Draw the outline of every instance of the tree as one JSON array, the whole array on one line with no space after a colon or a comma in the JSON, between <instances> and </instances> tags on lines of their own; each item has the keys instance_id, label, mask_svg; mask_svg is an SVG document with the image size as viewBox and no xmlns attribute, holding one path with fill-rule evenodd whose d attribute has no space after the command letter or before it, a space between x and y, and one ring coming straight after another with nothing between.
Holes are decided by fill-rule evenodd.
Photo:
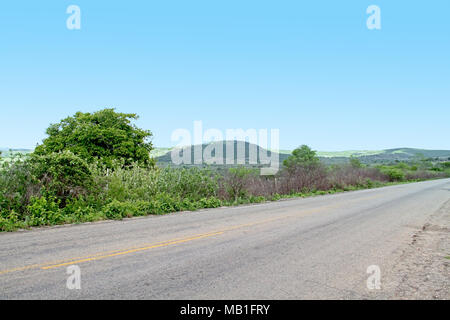
<instances>
[{"instance_id":1,"label":"tree","mask_svg":"<svg viewBox=\"0 0 450 320\"><path fill-rule=\"evenodd\" d=\"M298 167L310 167L317 166L320 162L316 152L306 145L302 145L302 146L298 148L293 151L291 156L284 161L283 163L288 169L292 169Z\"/></svg>"},{"instance_id":2,"label":"tree","mask_svg":"<svg viewBox=\"0 0 450 320\"><path fill-rule=\"evenodd\" d=\"M154 160L150 158L150 152L153 148L151 141L152 134L150 131L141 129L132 124L132 120L137 120L138 116L134 114L117 113L114 109L104 109L94 113L86 113L78 112L73 116L67 118L56 124L51 124L46 132L48 136L35 150L35 154L40 155L47 155L64 151L69 151L91 163L97 160L108 167L112 166L115 160L123 161L126 166L134 162L147 166L154 166Z\"/></svg>"},{"instance_id":3,"label":"tree","mask_svg":"<svg viewBox=\"0 0 450 320\"><path fill-rule=\"evenodd\" d=\"M349 160L351 167L356 168L362 168L363 165L362 164L360 160L356 157L355 157L352 155Z\"/></svg>"}]
</instances>

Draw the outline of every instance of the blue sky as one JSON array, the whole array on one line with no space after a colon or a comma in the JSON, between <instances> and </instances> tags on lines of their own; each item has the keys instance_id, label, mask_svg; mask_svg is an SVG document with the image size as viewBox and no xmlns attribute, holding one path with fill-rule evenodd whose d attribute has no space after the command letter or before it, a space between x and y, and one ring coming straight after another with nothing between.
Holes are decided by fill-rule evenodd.
<instances>
[{"instance_id":1,"label":"blue sky","mask_svg":"<svg viewBox=\"0 0 450 320\"><path fill-rule=\"evenodd\" d=\"M78 111L93 111L106 107L114 107L123 112L134 112L141 116L138 125L153 131L155 146L172 146L171 133L178 128L193 129L193 120L202 120L205 128L231 129L235 128L280 129L280 147L287 150L305 143L318 150L377 149L396 147L414 147L434 149L450 149L450 4L449 0L420 2L404 1L209 1L23 1L3 2L0 11L0 147L33 147L43 139L48 125ZM81 8L81 30L67 30L66 25L66 8L73 3ZM381 8L381 30L368 30L366 26L366 8L373 3Z\"/></svg>"}]
</instances>

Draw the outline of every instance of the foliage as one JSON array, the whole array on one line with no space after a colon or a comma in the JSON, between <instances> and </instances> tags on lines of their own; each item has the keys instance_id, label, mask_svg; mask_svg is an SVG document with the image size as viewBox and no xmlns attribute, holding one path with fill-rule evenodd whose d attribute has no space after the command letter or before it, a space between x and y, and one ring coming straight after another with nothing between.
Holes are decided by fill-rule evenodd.
<instances>
[{"instance_id":1,"label":"foliage","mask_svg":"<svg viewBox=\"0 0 450 320\"><path fill-rule=\"evenodd\" d=\"M353 156L351 156L349 160L351 167L356 168L362 168L362 164L360 160L357 158Z\"/></svg>"},{"instance_id":2,"label":"foliage","mask_svg":"<svg viewBox=\"0 0 450 320\"><path fill-rule=\"evenodd\" d=\"M390 181L401 181L405 180L405 174L401 169L395 168L386 168L382 169L382 172L388 176Z\"/></svg>"},{"instance_id":3,"label":"foliage","mask_svg":"<svg viewBox=\"0 0 450 320\"><path fill-rule=\"evenodd\" d=\"M306 145L302 145L302 146L298 148L293 151L291 156L284 161L283 165L289 169L293 169L300 166L303 167L310 167L318 165L320 161L318 157L316 152Z\"/></svg>"},{"instance_id":4,"label":"foliage","mask_svg":"<svg viewBox=\"0 0 450 320\"><path fill-rule=\"evenodd\" d=\"M11 161L3 163L0 168L0 211L16 211L21 217L32 196L38 195L39 188L37 179L34 177L33 168L28 158L24 157L21 154L13 157Z\"/></svg>"},{"instance_id":5,"label":"foliage","mask_svg":"<svg viewBox=\"0 0 450 320\"><path fill-rule=\"evenodd\" d=\"M129 201L142 200L149 201L161 194L165 194L182 199L188 198L194 201L204 198L216 197L218 188L218 178L209 169L189 168L171 168L157 169L145 168L134 165L125 169L119 165L112 170L108 169L99 170L96 175L98 180L102 180L104 186L105 198L123 201Z\"/></svg>"},{"instance_id":6,"label":"foliage","mask_svg":"<svg viewBox=\"0 0 450 320\"><path fill-rule=\"evenodd\" d=\"M126 165L136 162L143 166L153 166L154 162L150 157L150 153L153 148L152 143L148 140L153 136L150 131L137 128L131 121L139 119L136 114L117 113L112 109L105 109L94 113L86 113L78 112L73 116L67 118L56 124L52 124L47 130L48 137L36 148L35 153L38 155L45 155L62 152L68 150L84 159L90 163L98 161L109 167L112 166L113 161L119 159L124 161Z\"/></svg>"},{"instance_id":7,"label":"foliage","mask_svg":"<svg viewBox=\"0 0 450 320\"><path fill-rule=\"evenodd\" d=\"M284 163L285 167L275 176L259 176L259 170L241 166L222 171L196 167L184 168L156 168L150 158L151 143L146 141L151 135L150 131L141 130L131 124L131 120L137 119L137 115L116 113L113 109L106 109L95 113L78 113L47 129L49 136L31 155L11 152L8 160L0 163L0 231L12 231L16 229L59 224L88 222L106 219L121 219L149 215L155 215L240 204L257 203L289 197L303 197L375 187L398 182L431 179L450 176L450 162L441 162L418 156L413 163L397 162L393 164L374 167L362 165L359 158L351 158L349 164L326 166L320 162L315 151L305 145L297 149Z\"/></svg>"},{"instance_id":8,"label":"foliage","mask_svg":"<svg viewBox=\"0 0 450 320\"><path fill-rule=\"evenodd\" d=\"M72 197L76 197L87 194L93 184L93 179L91 170L87 162L70 151L66 151L39 156L35 155L31 156L30 160L33 166L33 175L39 180L43 192L54 196L65 204L67 198Z\"/></svg>"},{"instance_id":9,"label":"foliage","mask_svg":"<svg viewBox=\"0 0 450 320\"><path fill-rule=\"evenodd\" d=\"M32 198L30 205L27 206L27 211L28 215L27 217L29 226L38 226L54 224L58 224L64 221L64 215L59 207L59 203L56 198L50 197L48 199L44 197L38 198Z\"/></svg>"},{"instance_id":10,"label":"foliage","mask_svg":"<svg viewBox=\"0 0 450 320\"><path fill-rule=\"evenodd\" d=\"M229 168L228 173L224 178L224 182L225 188L230 198L234 199L236 202L239 198L243 198L247 196L247 192L246 188L248 185L250 179L256 172L252 169L244 167L239 167L235 168Z\"/></svg>"}]
</instances>

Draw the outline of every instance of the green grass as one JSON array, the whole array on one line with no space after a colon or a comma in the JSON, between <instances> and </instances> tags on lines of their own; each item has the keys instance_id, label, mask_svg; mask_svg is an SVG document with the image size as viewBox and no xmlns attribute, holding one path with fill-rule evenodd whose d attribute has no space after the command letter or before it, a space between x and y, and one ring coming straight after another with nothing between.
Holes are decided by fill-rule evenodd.
<instances>
[{"instance_id":1,"label":"green grass","mask_svg":"<svg viewBox=\"0 0 450 320\"><path fill-rule=\"evenodd\" d=\"M345 151L338 151L332 152L322 151L318 151L317 154L320 157L330 158L337 157L346 157L348 158L352 156L356 157L365 156L376 155L385 153L385 151L383 150L349 150Z\"/></svg>"},{"instance_id":2,"label":"green grass","mask_svg":"<svg viewBox=\"0 0 450 320\"><path fill-rule=\"evenodd\" d=\"M156 158L165 155L173 150L173 148L155 148L155 149L151 151L150 156Z\"/></svg>"}]
</instances>

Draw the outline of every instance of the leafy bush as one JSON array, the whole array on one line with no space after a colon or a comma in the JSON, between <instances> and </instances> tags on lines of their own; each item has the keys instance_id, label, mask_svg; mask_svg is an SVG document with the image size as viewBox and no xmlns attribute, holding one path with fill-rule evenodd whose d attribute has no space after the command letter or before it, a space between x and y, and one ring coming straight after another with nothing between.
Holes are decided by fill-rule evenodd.
<instances>
[{"instance_id":1,"label":"leafy bush","mask_svg":"<svg viewBox=\"0 0 450 320\"><path fill-rule=\"evenodd\" d=\"M0 167L0 211L16 211L22 219L23 214L32 196L39 196L40 185L39 187L39 182L35 177L33 171L33 167L28 158L17 155L7 162L3 163Z\"/></svg>"},{"instance_id":2,"label":"leafy bush","mask_svg":"<svg viewBox=\"0 0 450 320\"><path fill-rule=\"evenodd\" d=\"M25 222L21 220L20 220L19 216L20 215L13 210L8 212L5 211L1 212L0 219L0 231L4 231L8 232L13 231L20 228L25 228L26 226Z\"/></svg>"},{"instance_id":3,"label":"leafy bush","mask_svg":"<svg viewBox=\"0 0 450 320\"><path fill-rule=\"evenodd\" d=\"M64 221L64 217L63 213L59 207L59 202L54 198L49 198L42 197L38 198L32 198L30 205L27 206L27 211L28 215L26 221L29 226L39 226L46 225L59 224Z\"/></svg>"},{"instance_id":4,"label":"leafy bush","mask_svg":"<svg viewBox=\"0 0 450 320\"><path fill-rule=\"evenodd\" d=\"M136 210L136 207L134 203L130 202L121 202L117 200L114 200L106 206L104 210L104 212L105 216L109 219L113 219L118 220L122 219L126 217L131 217L135 214Z\"/></svg>"},{"instance_id":5,"label":"leafy bush","mask_svg":"<svg viewBox=\"0 0 450 320\"><path fill-rule=\"evenodd\" d=\"M33 165L33 175L39 180L44 192L56 197L64 205L68 197L77 197L81 195L86 195L93 186L93 182L92 173L87 162L69 151L65 151L58 153L52 153L47 155L39 156L34 155L30 158Z\"/></svg>"},{"instance_id":6,"label":"leafy bush","mask_svg":"<svg viewBox=\"0 0 450 320\"><path fill-rule=\"evenodd\" d=\"M382 172L388 176L390 181L392 182L399 181L404 181L405 179L405 174L401 169L393 168L387 168L382 170Z\"/></svg>"}]
</instances>

